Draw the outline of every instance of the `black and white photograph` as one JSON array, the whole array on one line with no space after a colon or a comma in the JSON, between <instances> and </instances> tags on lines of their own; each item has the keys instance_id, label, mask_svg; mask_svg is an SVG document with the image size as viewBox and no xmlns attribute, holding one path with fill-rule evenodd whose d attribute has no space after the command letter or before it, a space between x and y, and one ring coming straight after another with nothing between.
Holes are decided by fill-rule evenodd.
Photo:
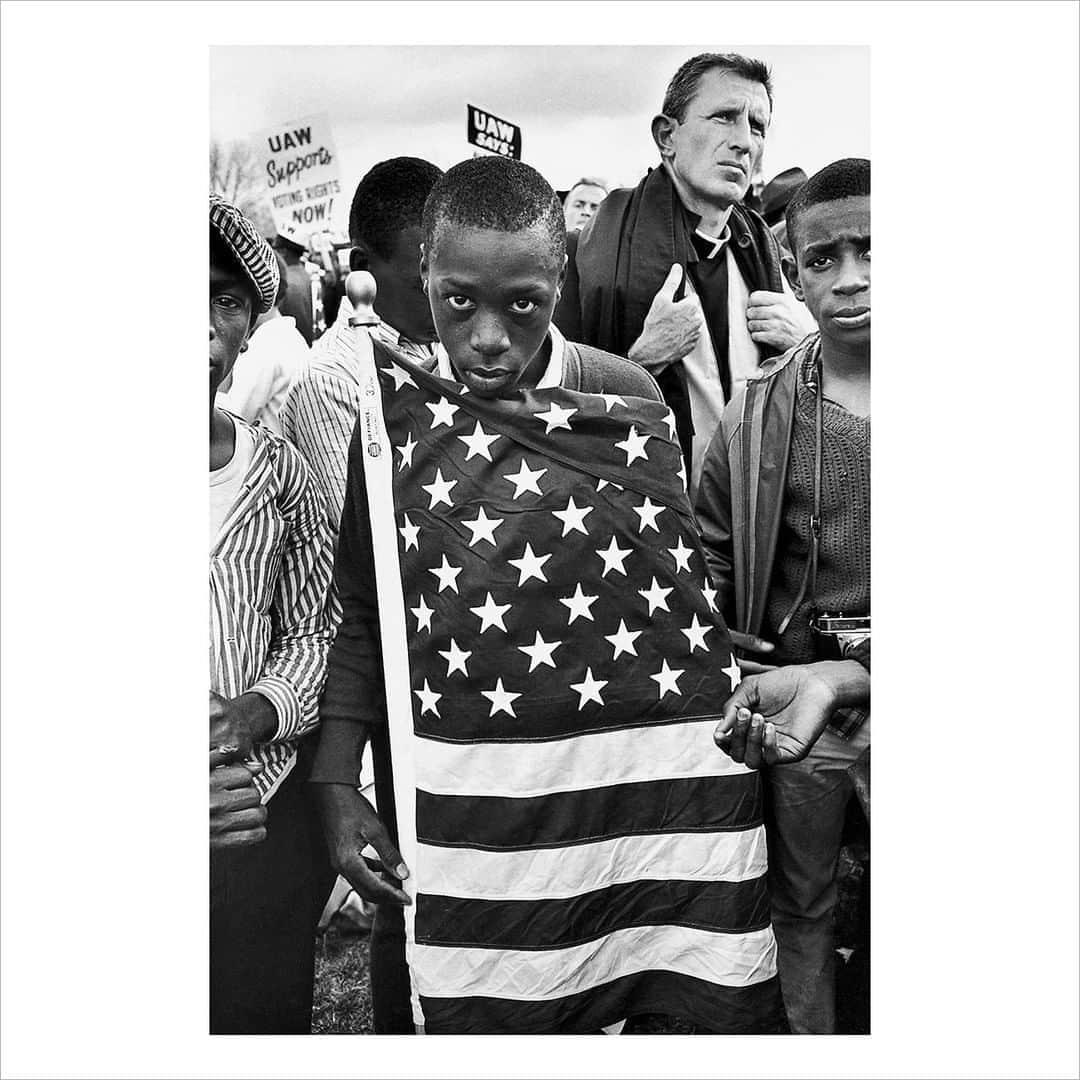
<instances>
[{"instance_id":1,"label":"black and white photograph","mask_svg":"<svg viewBox=\"0 0 1080 1080\"><path fill-rule=\"evenodd\" d=\"M5 1075L714 1076L1072 1076L1077 937L1076 617L1077 307L1017 286L1022 266L1076 286L1076 4L870 4L344 3L183 5L43 4L64 47L50 60L42 9L4 4L4 227L4 450L5 683L4 736L4 945L20 938L4 974ZM871 577L880 630L877 873L871 881ZM194 292L210 259L209 412L194 374ZM871 395L871 163L887 268L879 278L878 387ZM67 346L44 397L16 359L65 322ZM1045 223L1020 228L1048 252L1006 260L999 214L1009 197ZM209 689L209 847L202 840L201 742L191 718ZM1017 926L1049 901L1062 903L1049 946ZM1050 478L1065 493L1060 526L1034 529ZM34 771L28 814L7 781L25 754ZM1003 582L1001 545L1020 531L1031 545ZM56 191L69 179L65 208L39 218L35 191ZM1016 657L1054 689L1021 696ZM209 431L209 539L198 455ZM879 463L870 469L871 397L879 407ZM1052 753L1019 753L1016 730Z\"/></svg>"}]
</instances>

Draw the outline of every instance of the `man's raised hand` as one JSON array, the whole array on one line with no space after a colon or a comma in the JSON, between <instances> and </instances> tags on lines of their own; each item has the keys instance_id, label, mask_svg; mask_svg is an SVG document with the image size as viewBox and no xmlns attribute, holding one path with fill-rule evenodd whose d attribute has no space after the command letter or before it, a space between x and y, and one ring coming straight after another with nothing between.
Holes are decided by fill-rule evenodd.
<instances>
[{"instance_id":1,"label":"man's raised hand","mask_svg":"<svg viewBox=\"0 0 1080 1080\"><path fill-rule=\"evenodd\" d=\"M683 267L676 262L672 267L653 300L646 316L641 335L628 351L629 358L655 375L671 364L683 359L692 351L705 327L704 315L698 297L690 292L679 301L674 298L684 274Z\"/></svg>"}]
</instances>

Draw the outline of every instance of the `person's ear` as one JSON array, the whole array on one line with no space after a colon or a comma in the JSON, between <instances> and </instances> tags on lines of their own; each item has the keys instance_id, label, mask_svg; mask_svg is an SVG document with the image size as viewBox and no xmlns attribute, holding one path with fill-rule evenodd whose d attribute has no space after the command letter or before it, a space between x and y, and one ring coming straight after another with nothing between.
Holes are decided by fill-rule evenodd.
<instances>
[{"instance_id":1,"label":"person's ear","mask_svg":"<svg viewBox=\"0 0 1080 1080\"><path fill-rule=\"evenodd\" d=\"M561 292L566 280L568 261L568 255L564 254L561 268L556 283L556 300L561 299Z\"/></svg>"},{"instance_id":2,"label":"person's ear","mask_svg":"<svg viewBox=\"0 0 1080 1080\"><path fill-rule=\"evenodd\" d=\"M662 158L667 159L673 157L675 152L672 139L675 130L678 125L678 121L663 114L658 114L652 119L651 128L653 139Z\"/></svg>"},{"instance_id":3,"label":"person's ear","mask_svg":"<svg viewBox=\"0 0 1080 1080\"><path fill-rule=\"evenodd\" d=\"M421 241L420 248L420 264L419 269L422 286L425 292L427 292L429 272L428 259L425 244Z\"/></svg>"},{"instance_id":4,"label":"person's ear","mask_svg":"<svg viewBox=\"0 0 1080 1080\"><path fill-rule=\"evenodd\" d=\"M369 269L371 260L373 253L370 247L362 241L358 241L353 246L350 253L350 269Z\"/></svg>"},{"instance_id":5,"label":"person's ear","mask_svg":"<svg viewBox=\"0 0 1080 1080\"><path fill-rule=\"evenodd\" d=\"M785 252L782 258L782 270L789 283L796 298L801 301L805 301L799 277L797 264L794 258Z\"/></svg>"}]
</instances>

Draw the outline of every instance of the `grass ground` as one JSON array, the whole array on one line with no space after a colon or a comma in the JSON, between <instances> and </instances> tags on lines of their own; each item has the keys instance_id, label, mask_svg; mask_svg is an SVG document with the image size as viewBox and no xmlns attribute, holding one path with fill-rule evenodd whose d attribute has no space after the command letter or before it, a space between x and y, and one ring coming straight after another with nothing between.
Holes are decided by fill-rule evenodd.
<instances>
[{"instance_id":1,"label":"grass ground","mask_svg":"<svg viewBox=\"0 0 1080 1080\"><path fill-rule=\"evenodd\" d=\"M317 1034L348 1033L369 1034L373 1031L368 961L368 936L344 932L336 919L317 945L313 1032ZM837 944L844 949L853 949L859 944L860 932L858 909L860 887L867 864L863 848L852 846L843 848L840 866L840 900L837 910ZM838 964L838 1024L841 1034L863 1034L869 1031L868 966L864 972L858 951L849 965ZM636 1021L636 1034L686 1034L694 1031L691 1026L676 1018L649 1016Z\"/></svg>"}]
</instances>

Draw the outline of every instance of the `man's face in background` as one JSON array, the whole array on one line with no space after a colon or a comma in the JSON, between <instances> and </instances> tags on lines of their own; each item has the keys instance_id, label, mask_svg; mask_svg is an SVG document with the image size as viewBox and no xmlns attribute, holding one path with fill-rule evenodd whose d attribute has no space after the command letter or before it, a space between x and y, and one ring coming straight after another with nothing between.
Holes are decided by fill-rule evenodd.
<instances>
[{"instance_id":1,"label":"man's face in background","mask_svg":"<svg viewBox=\"0 0 1080 1080\"><path fill-rule=\"evenodd\" d=\"M564 204L564 214L568 231L573 231L581 228L596 212L607 193L604 188L597 185L585 184L579 184L569 191Z\"/></svg>"}]
</instances>

